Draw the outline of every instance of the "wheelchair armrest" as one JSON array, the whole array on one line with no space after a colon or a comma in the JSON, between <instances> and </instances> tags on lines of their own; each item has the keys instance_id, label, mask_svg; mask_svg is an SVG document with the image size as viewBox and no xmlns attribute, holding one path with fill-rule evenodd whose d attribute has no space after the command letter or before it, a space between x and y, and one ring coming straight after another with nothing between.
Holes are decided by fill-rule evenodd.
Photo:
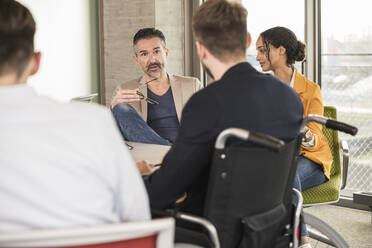
<instances>
[{"instance_id":1,"label":"wheelchair armrest","mask_svg":"<svg viewBox=\"0 0 372 248\"><path fill-rule=\"evenodd\" d=\"M214 248L220 248L220 245L217 231L215 227L211 222L204 218L197 216L189 214L184 213L173 209L161 210L156 210L152 209L151 212L156 215L161 216L174 217L172 218L180 219L202 226L203 228L207 230L210 241L212 241L213 245Z\"/></svg>"},{"instance_id":2,"label":"wheelchair armrest","mask_svg":"<svg viewBox=\"0 0 372 248\"><path fill-rule=\"evenodd\" d=\"M340 140L339 143L339 148L341 153L342 159L342 175L341 190L345 188L347 181L348 170L349 162L349 148L348 143L344 140Z\"/></svg>"}]
</instances>

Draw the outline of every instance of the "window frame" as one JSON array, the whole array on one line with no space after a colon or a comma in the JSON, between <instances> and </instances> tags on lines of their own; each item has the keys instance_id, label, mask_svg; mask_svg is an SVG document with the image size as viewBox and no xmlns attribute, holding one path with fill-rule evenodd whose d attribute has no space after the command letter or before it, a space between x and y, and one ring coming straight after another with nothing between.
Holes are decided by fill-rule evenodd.
<instances>
[{"instance_id":1,"label":"window frame","mask_svg":"<svg viewBox=\"0 0 372 248\"><path fill-rule=\"evenodd\" d=\"M322 48L321 44L322 38L322 31L321 27L322 21L321 0L305 0L305 17L305 29L306 34L305 41L308 47L308 51L310 48L313 52L308 54L307 57L308 60L305 67L307 71L306 76L311 80L317 83L321 88L322 84ZM341 190L339 200L339 202L331 204L333 205L368 211L372 211L368 206L354 203L353 201L353 197L343 195Z\"/></svg>"}]
</instances>

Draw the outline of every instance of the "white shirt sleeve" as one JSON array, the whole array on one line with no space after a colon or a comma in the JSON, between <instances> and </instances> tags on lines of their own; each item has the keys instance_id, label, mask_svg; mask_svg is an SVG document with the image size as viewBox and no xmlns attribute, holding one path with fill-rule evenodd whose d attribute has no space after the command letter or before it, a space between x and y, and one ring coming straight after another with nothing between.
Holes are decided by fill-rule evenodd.
<instances>
[{"instance_id":1,"label":"white shirt sleeve","mask_svg":"<svg viewBox=\"0 0 372 248\"><path fill-rule=\"evenodd\" d=\"M117 161L116 168L117 173L116 177L115 192L115 198L116 200L115 205L121 221L138 221L151 219L149 203L147 192L142 179L132 158L111 115L111 128L113 146L109 149L113 149L115 158L114 161Z\"/></svg>"},{"instance_id":2,"label":"white shirt sleeve","mask_svg":"<svg viewBox=\"0 0 372 248\"><path fill-rule=\"evenodd\" d=\"M120 175L118 183L117 202L121 221L132 221L147 220L151 219L149 203L147 192L144 185L142 178L139 173L126 147L124 147L125 153L128 160L126 164L129 165L119 169Z\"/></svg>"}]
</instances>

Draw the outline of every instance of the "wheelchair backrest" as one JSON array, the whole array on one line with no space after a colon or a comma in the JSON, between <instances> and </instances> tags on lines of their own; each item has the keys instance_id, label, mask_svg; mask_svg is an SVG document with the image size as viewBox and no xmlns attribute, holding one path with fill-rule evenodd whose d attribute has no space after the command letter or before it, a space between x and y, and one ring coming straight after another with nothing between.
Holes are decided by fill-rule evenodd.
<instances>
[{"instance_id":1,"label":"wheelchair backrest","mask_svg":"<svg viewBox=\"0 0 372 248\"><path fill-rule=\"evenodd\" d=\"M222 247L274 247L275 236L284 228L285 224L284 220L288 209L292 210L291 201L293 182L297 164L297 159L302 135L286 144L280 152L275 152L256 145L240 145L232 144L222 149L215 149L210 172L204 211L204 216L216 226Z\"/></svg>"}]
</instances>

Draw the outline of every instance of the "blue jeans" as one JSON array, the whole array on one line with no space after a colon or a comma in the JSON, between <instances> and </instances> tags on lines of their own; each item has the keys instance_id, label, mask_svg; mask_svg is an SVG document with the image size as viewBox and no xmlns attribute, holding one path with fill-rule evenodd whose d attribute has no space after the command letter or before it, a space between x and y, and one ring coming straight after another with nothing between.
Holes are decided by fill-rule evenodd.
<instances>
[{"instance_id":1,"label":"blue jeans","mask_svg":"<svg viewBox=\"0 0 372 248\"><path fill-rule=\"evenodd\" d=\"M293 187L301 192L307 189L321 184L326 181L322 167L322 166L304 157L304 156L300 155L298 159L297 169L294 181ZM308 235L306 226L303 222L301 225L301 236L306 236ZM297 204L297 197L293 196L293 200Z\"/></svg>"},{"instance_id":2,"label":"blue jeans","mask_svg":"<svg viewBox=\"0 0 372 248\"><path fill-rule=\"evenodd\" d=\"M146 123L132 106L126 103L119 103L111 110L115 118L117 124L122 135L125 140L135 142L164 145L172 145L169 141L161 137Z\"/></svg>"}]
</instances>

